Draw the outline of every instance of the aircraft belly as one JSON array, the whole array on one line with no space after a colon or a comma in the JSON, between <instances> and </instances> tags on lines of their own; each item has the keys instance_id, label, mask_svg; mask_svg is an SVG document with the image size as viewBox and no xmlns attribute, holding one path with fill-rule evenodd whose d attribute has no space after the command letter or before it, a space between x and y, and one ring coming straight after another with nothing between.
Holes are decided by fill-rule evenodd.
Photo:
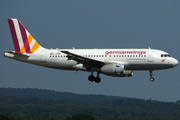
<instances>
[{"instance_id":1,"label":"aircraft belly","mask_svg":"<svg viewBox=\"0 0 180 120\"><path fill-rule=\"evenodd\" d=\"M51 60L47 61L47 63L46 67L54 68L57 69L70 70L74 70L73 66L77 63L74 61L69 61L65 60L53 59L55 60Z\"/></svg>"}]
</instances>

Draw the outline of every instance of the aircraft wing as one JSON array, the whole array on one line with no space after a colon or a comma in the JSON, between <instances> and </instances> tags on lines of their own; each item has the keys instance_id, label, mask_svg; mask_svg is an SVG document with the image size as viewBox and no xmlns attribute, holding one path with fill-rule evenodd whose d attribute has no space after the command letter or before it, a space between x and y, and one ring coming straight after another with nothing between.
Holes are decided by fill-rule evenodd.
<instances>
[{"instance_id":1,"label":"aircraft wing","mask_svg":"<svg viewBox=\"0 0 180 120\"><path fill-rule=\"evenodd\" d=\"M77 62L77 64L83 64L85 68L88 68L86 69L93 67L100 68L104 65L104 61L102 61L90 58L82 56L83 55L78 55L78 54L67 51L62 51L60 52L64 53L68 55L66 56L68 59L69 60L73 60Z\"/></svg>"}]
</instances>

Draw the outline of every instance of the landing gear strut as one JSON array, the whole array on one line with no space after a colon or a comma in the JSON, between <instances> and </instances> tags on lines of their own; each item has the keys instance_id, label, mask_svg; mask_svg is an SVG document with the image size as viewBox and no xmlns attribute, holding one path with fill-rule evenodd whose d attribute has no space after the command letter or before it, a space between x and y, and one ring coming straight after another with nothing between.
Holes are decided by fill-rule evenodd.
<instances>
[{"instance_id":1,"label":"landing gear strut","mask_svg":"<svg viewBox=\"0 0 180 120\"><path fill-rule=\"evenodd\" d=\"M149 71L150 75L150 80L152 83L155 79L151 76L153 75L153 70L151 70Z\"/></svg>"},{"instance_id":2,"label":"landing gear strut","mask_svg":"<svg viewBox=\"0 0 180 120\"><path fill-rule=\"evenodd\" d=\"M99 76L99 73L97 71L97 77L94 77L93 72L91 72L91 74L88 78L88 80L92 82L95 81L96 83L100 83L101 79Z\"/></svg>"}]
</instances>

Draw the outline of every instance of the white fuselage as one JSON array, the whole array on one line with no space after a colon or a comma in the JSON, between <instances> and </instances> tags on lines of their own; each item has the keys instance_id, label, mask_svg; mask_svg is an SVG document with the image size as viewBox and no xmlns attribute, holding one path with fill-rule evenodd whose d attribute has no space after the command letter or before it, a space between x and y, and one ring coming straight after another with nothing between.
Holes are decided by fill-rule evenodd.
<instances>
[{"instance_id":1,"label":"white fuselage","mask_svg":"<svg viewBox=\"0 0 180 120\"><path fill-rule=\"evenodd\" d=\"M63 53L60 51L66 50L70 52L75 53L84 57L91 58L95 60L101 61L105 63L105 64L112 63L116 63L123 64L126 71L127 70L155 70L166 69L174 67L178 64L178 61L172 57L168 56L168 53L165 52L160 50L152 49L43 49L35 52L29 55L29 57L23 57L16 55L18 56L9 53L5 53L5 56L14 59L25 62L42 66L52 68L66 70L81 70L85 71L87 70L79 67L76 67L78 63L76 61L72 60L68 60L67 56L68 55Z\"/></svg>"}]
</instances>

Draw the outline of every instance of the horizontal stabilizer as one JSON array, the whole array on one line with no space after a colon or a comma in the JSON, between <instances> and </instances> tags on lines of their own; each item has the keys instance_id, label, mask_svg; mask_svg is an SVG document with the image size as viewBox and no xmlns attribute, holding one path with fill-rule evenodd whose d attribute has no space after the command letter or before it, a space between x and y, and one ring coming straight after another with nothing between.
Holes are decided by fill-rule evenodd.
<instances>
[{"instance_id":1,"label":"horizontal stabilizer","mask_svg":"<svg viewBox=\"0 0 180 120\"><path fill-rule=\"evenodd\" d=\"M30 57L28 55L16 53L12 51L6 51L6 50L3 52L8 53L14 55L16 55L24 57ZM5 55L5 54L4 53L4 55Z\"/></svg>"}]
</instances>

